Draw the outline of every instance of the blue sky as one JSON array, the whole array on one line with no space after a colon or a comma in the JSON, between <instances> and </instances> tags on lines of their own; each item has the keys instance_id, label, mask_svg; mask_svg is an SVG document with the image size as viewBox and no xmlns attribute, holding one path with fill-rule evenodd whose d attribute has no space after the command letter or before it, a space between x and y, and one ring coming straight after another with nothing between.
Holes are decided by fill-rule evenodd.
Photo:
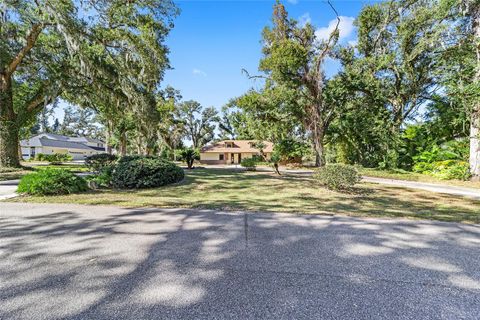
<instances>
[{"instance_id":1,"label":"blue sky","mask_svg":"<svg viewBox=\"0 0 480 320\"><path fill-rule=\"evenodd\" d=\"M181 0L176 2L181 11L179 16L174 21L175 25L167 39L167 44L170 49L170 59L172 70L167 70L162 86L170 85L180 90L184 100L197 100L205 107L213 106L219 109L231 99L245 93L250 87L258 87L259 83L249 80L241 71L243 67L252 74L257 73L259 59L261 58L261 33L263 28L270 23L272 10L275 0L209 0ZM328 35L335 22L335 14L325 1L300 0L283 1L290 16L300 21L309 21L317 30L317 35L321 37ZM372 2L367 0L359 1L336 1L331 1L341 17L340 40L344 45L356 40L356 32L352 22L363 6ZM339 65L334 61L328 61L326 65L327 76L335 73ZM54 115L62 120L64 103L64 101L56 111Z\"/></svg>"},{"instance_id":2,"label":"blue sky","mask_svg":"<svg viewBox=\"0 0 480 320\"><path fill-rule=\"evenodd\" d=\"M252 74L256 73L261 55L261 31L270 21L274 1L215 1L189 0L176 2L182 11L175 21L175 26L168 37L167 44L171 50L170 59L173 70L167 70L163 85L170 85L180 90L185 100L195 99L205 106L213 106L219 109L232 98L240 95L250 88L255 87L255 83L240 72L244 68ZM328 34L328 28L336 16L325 1L290 0L283 1L290 16L301 21L309 20L318 31L319 36ZM356 33L352 24L362 7L372 1L332 1L342 19L341 30L341 41L346 44L350 41L355 41ZM337 63L329 61L326 66L327 74L333 74L337 68Z\"/></svg>"}]
</instances>

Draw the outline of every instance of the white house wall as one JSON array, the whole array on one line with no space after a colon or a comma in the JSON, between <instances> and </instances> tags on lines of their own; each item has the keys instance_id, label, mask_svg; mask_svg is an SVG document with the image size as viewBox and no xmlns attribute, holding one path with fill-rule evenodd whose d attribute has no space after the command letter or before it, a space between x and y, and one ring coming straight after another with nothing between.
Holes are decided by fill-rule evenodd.
<instances>
[{"instance_id":1,"label":"white house wall","mask_svg":"<svg viewBox=\"0 0 480 320\"><path fill-rule=\"evenodd\" d=\"M84 160L88 156L95 154L103 153L101 151L93 150L75 149L71 148L67 149L66 148L50 147L35 147L35 154L38 155L39 153L48 154L56 154L54 153L63 154L68 154L72 156L73 160ZM26 160L30 158L30 147L22 147L22 154L24 159Z\"/></svg>"}]
</instances>

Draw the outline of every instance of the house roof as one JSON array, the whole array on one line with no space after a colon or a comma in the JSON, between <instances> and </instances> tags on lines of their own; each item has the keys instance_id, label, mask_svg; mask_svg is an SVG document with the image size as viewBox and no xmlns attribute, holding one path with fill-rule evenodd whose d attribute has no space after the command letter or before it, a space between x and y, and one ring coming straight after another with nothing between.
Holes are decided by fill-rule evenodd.
<instances>
[{"instance_id":1,"label":"house roof","mask_svg":"<svg viewBox=\"0 0 480 320\"><path fill-rule=\"evenodd\" d=\"M29 146L34 147L38 147L42 146L51 147L64 148L71 149L92 150L96 150L82 143L68 141L62 140L58 140L50 139L46 137L35 137L30 139L21 141L21 147L27 147Z\"/></svg>"},{"instance_id":2,"label":"house roof","mask_svg":"<svg viewBox=\"0 0 480 320\"><path fill-rule=\"evenodd\" d=\"M93 146L88 146L87 143L104 143L99 140L81 136L79 137L73 137L67 136L51 133L41 133L33 136L29 139L23 140L19 143L23 147L36 147L45 146L62 148L66 148L88 150L102 150L104 149L99 147Z\"/></svg>"},{"instance_id":3,"label":"house roof","mask_svg":"<svg viewBox=\"0 0 480 320\"><path fill-rule=\"evenodd\" d=\"M224 152L241 153L258 153L259 149L253 147L252 144L258 140L223 140L213 144L202 147L200 151L202 153L220 153ZM266 153L269 153L273 151L273 143L266 141L262 141L267 146L262 150ZM227 142L233 143L233 147L226 147Z\"/></svg>"}]
</instances>

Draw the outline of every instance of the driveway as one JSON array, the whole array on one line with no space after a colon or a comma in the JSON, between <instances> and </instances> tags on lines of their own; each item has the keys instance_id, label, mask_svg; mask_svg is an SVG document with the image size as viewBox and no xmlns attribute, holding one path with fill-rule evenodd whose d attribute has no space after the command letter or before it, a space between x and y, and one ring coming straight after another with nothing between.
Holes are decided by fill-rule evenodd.
<instances>
[{"instance_id":1,"label":"driveway","mask_svg":"<svg viewBox=\"0 0 480 320\"><path fill-rule=\"evenodd\" d=\"M15 193L18 186L19 180L9 180L7 181L0 181L0 201L3 200L17 196L17 194Z\"/></svg>"},{"instance_id":2,"label":"driveway","mask_svg":"<svg viewBox=\"0 0 480 320\"><path fill-rule=\"evenodd\" d=\"M339 216L297 216L293 215L175 209L122 209L113 207L0 203L0 319L477 319L480 312L480 226L423 221L364 219Z\"/></svg>"}]
</instances>

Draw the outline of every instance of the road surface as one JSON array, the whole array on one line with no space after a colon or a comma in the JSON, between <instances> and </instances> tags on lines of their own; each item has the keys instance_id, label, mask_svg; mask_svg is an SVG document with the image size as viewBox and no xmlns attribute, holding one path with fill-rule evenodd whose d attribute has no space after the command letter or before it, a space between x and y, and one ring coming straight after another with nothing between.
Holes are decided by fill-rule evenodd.
<instances>
[{"instance_id":1,"label":"road surface","mask_svg":"<svg viewBox=\"0 0 480 320\"><path fill-rule=\"evenodd\" d=\"M480 226L426 221L393 220L336 216L318 216L175 209L124 209L111 207L46 204L0 203L0 319L363 319L478 319L480 312Z\"/></svg>"}]
</instances>

